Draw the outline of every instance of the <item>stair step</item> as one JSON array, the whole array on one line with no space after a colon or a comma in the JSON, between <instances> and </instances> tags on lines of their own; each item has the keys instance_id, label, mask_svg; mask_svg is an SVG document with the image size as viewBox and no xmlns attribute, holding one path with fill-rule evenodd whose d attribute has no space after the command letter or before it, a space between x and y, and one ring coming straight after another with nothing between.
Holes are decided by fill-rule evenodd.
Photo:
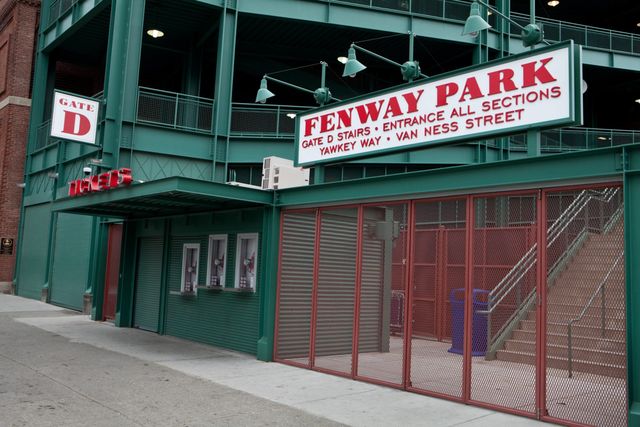
<instances>
[{"instance_id":1,"label":"stair step","mask_svg":"<svg viewBox=\"0 0 640 427\"><path fill-rule=\"evenodd\" d=\"M573 359L572 368L574 372L582 372L618 378L626 378L626 365L601 364ZM536 361L536 355L527 353L516 352L504 350L500 350L495 354L498 360L534 365ZM546 361L547 368L566 370L568 369L568 362L566 358L562 358L547 356Z\"/></svg>"},{"instance_id":2,"label":"stair step","mask_svg":"<svg viewBox=\"0 0 640 427\"><path fill-rule=\"evenodd\" d=\"M588 311L578 322L574 322L574 327L579 325L582 326L593 326L600 327L602 320L598 311ZM557 312L547 312L547 322L557 323L565 325L571 320L577 317L578 314ZM610 328L617 329L624 328L626 323L624 312L620 312L618 317L607 316L605 320L605 328ZM528 314L525 320L535 321L535 311L531 310Z\"/></svg>"},{"instance_id":3,"label":"stair step","mask_svg":"<svg viewBox=\"0 0 640 427\"><path fill-rule=\"evenodd\" d=\"M626 352L626 344L623 334L616 334L614 338L588 337L574 335L572 339L575 346L583 348L597 348L609 350L616 352ZM536 332L527 330L520 329L513 331L511 339L518 341L535 342L536 336ZM563 333L547 333L546 339L547 345L553 345L566 346L568 341L566 331Z\"/></svg>"},{"instance_id":4,"label":"stair step","mask_svg":"<svg viewBox=\"0 0 640 427\"><path fill-rule=\"evenodd\" d=\"M600 338L602 333L600 326L577 324L572 327L572 334L575 336ZM618 327L608 326L605 330L605 337L611 339L620 338L626 336L624 325ZM552 322L547 322L546 328L548 333L559 334L567 334L567 327L566 323ZM536 324L535 320L522 320L520 324L520 329L527 331L536 331Z\"/></svg>"},{"instance_id":5,"label":"stair step","mask_svg":"<svg viewBox=\"0 0 640 427\"><path fill-rule=\"evenodd\" d=\"M549 293L547 297L547 304L582 304L583 307L587 302L591 295L587 293L583 295L576 295L558 294L560 293L553 294ZM607 292L605 299L607 307L625 308L625 296L623 293L616 295L611 295ZM600 305L600 299L598 295L593 301L592 305Z\"/></svg>"},{"instance_id":6,"label":"stair step","mask_svg":"<svg viewBox=\"0 0 640 427\"><path fill-rule=\"evenodd\" d=\"M576 316L580 314L585 308L585 304L572 304L553 302L547 302L547 313L554 313L571 315ZM625 316L625 307L611 304L607 304L605 307L605 318L607 319L611 318L616 319ZM586 310L584 315L600 316L602 308L599 300L594 300L590 306Z\"/></svg>"},{"instance_id":7,"label":"stair step","mask_svg":"<svg viewBox=\"0 0 640 427\"><path fill-rule=\"evenodd\" d=\"M596 363L605 364L624 365L626 360L626 353L607 349L585 348L579 347L574 343L572 351L574 360L586 361ZM535 342L512 340L508 340L505 344L504 350L522 353L530 353L535 354L536 348ZM559 345L547 344L546 352L548 357L568 358L568 347L565 345Z\"/></svg>"}]
</instances>

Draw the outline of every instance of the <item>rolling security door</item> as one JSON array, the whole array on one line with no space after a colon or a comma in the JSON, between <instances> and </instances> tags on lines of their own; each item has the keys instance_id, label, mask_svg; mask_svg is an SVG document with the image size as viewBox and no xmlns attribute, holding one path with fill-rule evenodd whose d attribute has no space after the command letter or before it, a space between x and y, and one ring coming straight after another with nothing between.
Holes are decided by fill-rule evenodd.
<instances>
[{"instance_id":1,"label":"rolling security door","mask_svg":"<svg viewBox=\"0 0 640 427\"><path fill-rule=\"evenodd\" d=\"M22 238L20 243L22 247L17 247L21 254L19 265L17 266L18 274L17 294L20 296L35 299L40 299L43 285L46 281L46 262L48 249L48 245L42 243L47 241L50 230L50 209L48 204L33 206L26 207L24 211L24 229Z\"/></svg>"},{"instance_id":2,"label":"rolling security door","mask_svg":"<svg viewBox=\"0 0 640 427\"><path fill-rule=\"evenodd\" d=\"M87 285L89 274L90 256L91 250L93 218L79 215L65 214L58 214L55 235L55 245L53 257L53 265L50 289L50 297L51 303L77 310L83 310L83 298Z\"/></svg>"},{"instance_id":3,"label":"rolling security door","mask_svg":"<svg viewBox=\"0 0 640 427\"><path fill-rule=\"evenodd\" d=\"M155 238L140 238L138 246L138 254L136 270L135 296L134 315L134 327L151 331L157 332L160 306L160 290L163 246L161 237Z\"/></svg>"}]
</instances>

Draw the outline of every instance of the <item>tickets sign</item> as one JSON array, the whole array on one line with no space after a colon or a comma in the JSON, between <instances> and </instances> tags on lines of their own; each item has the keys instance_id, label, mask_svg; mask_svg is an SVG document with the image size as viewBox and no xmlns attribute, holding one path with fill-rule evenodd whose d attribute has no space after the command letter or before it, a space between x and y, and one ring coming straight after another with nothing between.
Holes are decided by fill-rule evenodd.
<instances>
[{"instance_id":1,"label":"tickets sign","mask_svg":"<svg viewBox=\"0 0 640 427\"><path fill-rule=\"evenodd\" d=\"M581 78L580 50L574 46L572 41L541 49L414 83L353 101L343 102L297 115L296 124L296 164L302 166L335 162L398 151L423 148L435 145L488 138L535 129L581 124L582 114L580 86Z\"/></svg>"}]
</instances>

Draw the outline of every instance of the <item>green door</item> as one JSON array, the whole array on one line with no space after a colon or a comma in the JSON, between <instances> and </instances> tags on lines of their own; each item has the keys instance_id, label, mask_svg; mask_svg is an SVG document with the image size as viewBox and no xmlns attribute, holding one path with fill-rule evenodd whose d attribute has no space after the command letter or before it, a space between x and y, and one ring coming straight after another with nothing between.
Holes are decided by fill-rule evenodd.
<instances>
[{"instance_id":1,"label":"green door","mask_svg":"<svg viewBox=\"0 0 640 427\"><path fill-rule=\"evenodd\" d=\"M90 257L92 244L92 231L94 219L88 216L59 213L57 219L50 290L50 303L76 310L83 310L83 297L88 284L89 276Z\"/></svg>"},{"instance_id":2,"label":"green door","mask_svg":"<svg viewBox=\"0 0 640 427\"><path fill-rule=\"evenodd\" d=\"M134 316L134 327L155 332L158 332L158 325L160 306L160 290L163 246L161 237L154 237L152 238L139 238L136 274Z\"/></svg>"}]
</instances>

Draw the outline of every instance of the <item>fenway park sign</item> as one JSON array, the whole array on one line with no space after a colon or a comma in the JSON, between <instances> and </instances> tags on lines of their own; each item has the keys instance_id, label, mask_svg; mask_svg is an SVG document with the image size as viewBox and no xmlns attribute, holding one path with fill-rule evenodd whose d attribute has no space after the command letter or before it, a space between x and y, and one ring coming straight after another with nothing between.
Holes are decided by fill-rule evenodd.
<instances>
[{"instance_id":1,"label":"fenway park sign","mask_svg":"<svg viewBox=\"0 0 640 427\"><path fill-rule=\"evenodd\" d=\"M302 166L335 162L387 153L500 136L529 130L581 124L582 116L580 85L581 77L580 50L574 46L572 41L541 49L414 83L353 101L339 103L300 114L296 121L296 164Z\"/></svg>"}]
</instances>

